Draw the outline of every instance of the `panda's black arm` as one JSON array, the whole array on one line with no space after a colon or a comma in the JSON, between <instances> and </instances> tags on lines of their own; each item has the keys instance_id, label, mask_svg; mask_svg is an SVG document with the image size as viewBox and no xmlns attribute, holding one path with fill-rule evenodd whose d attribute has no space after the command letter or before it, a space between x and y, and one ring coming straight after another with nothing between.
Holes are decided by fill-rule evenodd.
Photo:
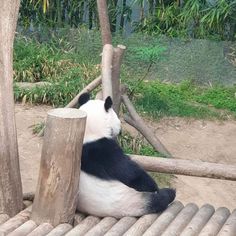
<instances>
[{"instance_id":1,"label":"panda's black arm","mask_svg":"<svg viewBox=\"0 0 236 236\"><path fill-rule=\"evenodd\" d=\"M152 192L158 191L157 185L153 179L140 167L127 156L123 152L119 145L113 140L104 138L90 143L83 145L82 160L81 166L82 170L99 178L108 180L116 180L120 181L126 185L139 191Z\"/></svg>"},{"instance_id":2,"label":"panda's black arm","mask_svg":"<svg viewBox=\"0 0 236 236\"><path fill-rule=\"evenodd\" d=\"M116 169L115 169L113 174L122 182L128 186L137 190L138 191L153 192L158 191L158 187L156 183L149 174L134 162L127 156L125 156L121 159L124 159L118 164Z\"/></svg>"}]
</instances>

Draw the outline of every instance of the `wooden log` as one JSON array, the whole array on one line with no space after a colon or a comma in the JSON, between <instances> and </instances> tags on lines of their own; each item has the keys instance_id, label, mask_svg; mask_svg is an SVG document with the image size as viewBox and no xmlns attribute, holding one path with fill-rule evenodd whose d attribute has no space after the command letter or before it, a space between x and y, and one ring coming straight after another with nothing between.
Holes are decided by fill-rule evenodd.
<instances>
[{"instance_id":1,"label":"wooden log","mask_svg":"<svg viewBox=\"0 0 236 236\"><path fill-rule=\"evenodd\" d=\"M75 226L79 224L82 220L86 218L86 216L84 214L80 213L76 213L74 219L74 221L73 225Z\"/></svg>"},{"instance_id":2,"label":"wooden log","mask_svg":"<svg viewBox=\"0 0 236 236\"><path fill-rule=\"evenodd\" d=\"M7 221L10 217L6 214L0 214L0 225Z\"/></svg>"},{"instance_id":3,"label":"wooden log","mask_svg":"<svg viewBox=\"0 0 236 236\"><path fill-rule=\"evenodd\" d=\"M100 236L104 236L104 234L118 221L115 218L111 217L106 217L102 219L99 223L86 233L86 236L95 236L93 235Z\"/></svg>"},{"instance_id":4,"label":"wooden log","mask_svg":"<svg viewBox=\"0 0 236 236\"><path fill-rule=\"evenodd\" d=\"M46 235L53 230L53 226L51 224L47 223L43 223L41 224L30 233L26 236L44 236Z\"/></svg>"},{"instance_id":5,"label":"wooden log","mask_svg":"<svg viewBox=\"0 0 236 236\"><path fill-rule=\"evenodd\" d=\"M157 218L160 215L156 214L148 214L150 215L145 215L139 218L130 228L124 235L125 236L133 235L138 236L142 236L144 232L148 229Z\"/></svg>"},{"instance_id":6,"label":"wooden log","mask_svg":"<svg viewBox=\"0 0 236 236\"><path fill-rule=\"evenodd\" d=\"M138 114L135 109L128 97L127 95L122 95L122 101L126 107L130 115L130 117L126 115L124 116L124 120L130 125L137 129L146 139L154 148L154 149L163 154L167 157L171 157L171 154L156 136L152 130L146 125L142 119Z\"/></svg>"},{"instance_id":7,"label":"wooden log","mask_svg":"<svg viewBox=\"0 0 236 236\"><path fill-rule=\"evenodd\" d=\"M54 109L48 112L44 141L42 151L40 169L38 184L33 205L32 215L32 219L38 224L46 222L55 226L61 223L72 223L74 217L78 195L78 191L80 170L80 158L82 149L86 118L85 112L71 108L57 108L59 109Z\"/></svg>"},{"instance_id":8,"label":"wooden log","mask_svg":"<svg viewBox=\"0 0 236 236\"><path fill-rule=\"evenodd\" d=\"M113 47L111 44L107 44L103 46L102 63L102 87L103 97L104 101L109 95L112 99L113 98L112 91L112 65L113 51Z\"/></svg>"},{"instance_id":9,"label":"wooden log","mask_svg":"<svg viewBox=\"0 0 236 236\"><path fill-rule=\"evenodd\" d=\"M14 110L13 80L13 44L19 8L20 0L2 0L0 10L0 164L1 168L0 175L0 212L8 215L11 217L15 215L23 209L22 192L22 187L19 164L18 150L16 128Z\"/></svg>"},{"instance_id":10,"label":"wooden log","mask_svg":"<svg viewBox=\"0 0 236 236\"><path fill-rule=\"evenodd\" d=\"M182 231L191 220L198 210L198 208L196 204L190 203L186 205L177 216L171 223L168 227L163 233L162 236L179 236Z\"/></svg>"},{"instance_id":11,"label":"wooden log","mask_svg":"<svg viewBox=\"0 0 236 236\"><path fill-rule=\"evenodd\" d=\"M161 236L164 231L168 226L175 218L178 214L183 208L183 204L181 202L177 201L175 201L163 212L149 228L143 235L144 236L151 236L155 235L157 236Z\"/></svg>"},{"instance_id":12,"label":"wooden log","mask_svg":"<svg viewBox=\"0 0 236 236\"><path fill-rule=\"evenodd\" d=\"M32 206L32 201L25 200L23 201L24 207L25 208L26 208L30 206L31 204Z\"/></svg>"},{"instance_id":13,"label":"wooden log","mask_svg":"<svg viewBox=\"0 0 236 236\"><path fill-rule=\"evenodd\" d=\"M100 85L102 81L102 77L100 76L98 77L90 83L79 93L66 105L66 108L71 108L76 107L77 103L78 105L78 100L80 96L84 93L88 92L88 93L95 89L96 88Z\"/></svg>"},{"instance_id":14,"label":"wooden log","mask_svg":"<svg viewBox=\"0 0 236 236\"><path fill-rule=\"evenodd\" d=\"M147 171L174 174L181 175L194 176L218 179L232 180L236 181L236 166L234 165L219 164L200 161L190 160L175 159L161 158L148 156L130 155L131 159L137 163L141 166Z\"/></svg>"},{"instance_id":15,"label":"wooden log","mask_svg":"<svg viewBox=\"0 0 236 236\"><path fill-rule=\"evenodd\" d=\"M227 208L223 207L221 207L216 210L214 214L211 218L207 223L200 233L199 236L216 236L226 221L230 214L230 212Z\"/></svg>"},{"instance_id":16,"label":"wooden log","mask_svg":"<svg viewBox=\"0 0 236 236\"><path fill-rule=\"evenodd\" d=\"M103 100L103 94L102 90L99 90L96 95L95 98L95 99L99 100Z\"/></svg>"},{"instance_id":17,"label":"wooden log","mask_svg":"<svg viewBox=\"0 0 236 236\"><path fill-rule=\"evenodd\" d=\"M208 204L204 204L192 219L190 222L181 234L181 236L198 236L200 232L205 225L211 217L215 211L214 207Z\"/></svg>"},{"instance_id":18,"label":"wooden log","mask_svg":"<svg viewBox=\"0 0 236 236\"><path fill-rule=\"evenodd\" d=\"M57 226L48 234L46 235L49 236L63 236L72 229L72 225L70 224L63 223L65 224L61 224Z\"/></svg>"},{"instance_id":19,"label":"wooden log","mask_svg":"<svg viewBox=\"0 0 236 236\"><path fill-rule=\"evenodd\" d=\"M15 216L11 218L4 223L0 225L0 235L3 236L7 235L11 232L13 231L21 225L28 221L31 213L31 207L29 207L19 213Z\"/></svg>"},{"instance_id":20,"label":"wooden log","mask_svg":"<svg viewBox=\"0 0 236 236\"><path fill-rule=\"evenodd\" d=\"M66 236L79 236L77 235L81 236L84 235L93 227L97 224L99 223L100 219L100 218L93 216L89 216L87 217L79 224L66 234Z\"/></svg>"},{"instance_id":21,"label":"wooden log","mask_svg":"<svg viewBox=\"0 0 236 236\"><path fill-rule=\"evenodd\" d=\"M137 220L137 218L133 217L123 217L104 235L107 236L121 236L134 224Z\"/></svg>"},{"instance_id":22,"label":"wooden log","mask_svg":"<svg viewBox=\"0 0 236 236\"><path fill-rule=\"evenodd\" d=\"M111 35L109 19L108 13L107 4L106 0L97 0L97 6L99 18L101 33L102 37L102 41L103 45L107 44L111 44L112 42L112 35Z\"/></svg>"},{"instance_id":23,"label":"wooden log","mask_svg":"<svg viewBox=\"0 0 236 236\"><path fill-rule=\"evenodd\" d=\"M34 221L30 220L26 222L19 227L9 234L7 235L10 236L25 236L27 235L34 230L37 226L37 225Z\"/></svg>"},{"instance_id":24,"label":"wooden log","mask_svg":"<svg viewBox=\"0 0 236 236\"><path fill-rule=\"evenodd\" d=\"M126 48L124 45L118 45L116 46L118 47L114 48L112 64L112 77L111 75L112 81L112 85L113 103L113 108L117 115L119 115L120 106L121 100L121 94L120 77L120 73L121 65L124 53L124 52Z\"/></svg>"},{"instance_id":25,"label":"wooden log","mask_svg":"<svg viewBox=\"0 0 236 236\"><path fill-rule=\"evenodd\" d=\"M236 234L236 208L229 217L225 223L217 236L235 236Z\"/></svg>"}]
</instances>

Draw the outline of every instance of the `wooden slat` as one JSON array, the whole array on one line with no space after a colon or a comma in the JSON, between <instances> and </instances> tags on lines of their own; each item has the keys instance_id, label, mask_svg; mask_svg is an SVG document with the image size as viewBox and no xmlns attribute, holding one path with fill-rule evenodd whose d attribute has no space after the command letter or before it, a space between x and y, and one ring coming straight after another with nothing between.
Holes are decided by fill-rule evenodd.
<instances>
[{"instance_id":1,"label":"wooden slat","mask_svg":"<svg viewBox=\"0 0 236 236\"><path fill-rule=\"evenodd\" d=\"M162 235L163 236L176 236L180 235L180 234L186 226L191 220L198 210L198 208L196 204L190 203L186 205L178 215L172 222Z\"/></svg>"},{"instance_id":2,"label":"wooden slat","mask_svg":"<svg viewBox=\"0 0 236 236\"><path fill-rule=\"evenodd\" d=\"M4 223L0 226L0 235L6 235L13 231L21 225L27 221L28 221L31 213L31 207L28 208L22 211L12 218L11 218Z\"/></svg>"},{"instance_id":3,"label":"wooden slat","mask_svg":"<svg viewBox=\"0 0 236 236\"><path fill-rule=\"evenodd\" d=\"M137 220L137 218L133 217L124 217L118 221L105 235L106 236L122 236Z\"/></svg>"},{"instance_id":4,"label":"wooden slat","mask_svg":"<svg viewBox=\"0 0 236 236\"><path fill-rule=\"evenodd\" d=\"M29 234L26 236L43 236L47 235L51 230L52 232L53 226L51 224L47 223L42 223Z\"/></svg>"},{"instance_id":5,"label":"wooden slat","mask_svg":"<svg viewBox=\"0 0 236 236\"><path fill-rule=\"evenodd\" d=\"M118 221L115 218L111 217L106 217L104 218L94 227L85 234L87 236L102 236Z\"/></svg>"},{"instance_id":6,"label":"wooden slat","mask_svg":"<svg viewBox=\"0 0 236 236\"><path fill-rule=\"evenodd\" d=\"M236 208L229 217L220 231L218 235L219 236L235 236L236 234Z\"/></svg>"},{"instance_id":7,"label":"wooden slat","mask_svg":"<svg viewBox=\"0 0 236 236\"><path fill-rule=\"evenodd\" d=\"M230 214L230 212L227 208L221 207L216 210L214 214L202 230L199 235L200 236L216 236L217 234L220 230L226 221Z\"/></svg>"},{"instance_id":8,"label":"wooden slat","mask_svg":"<svg viewBox=\"0 0 236 236\"><path fill-rule=\"evenodd\" d=\"M48 234L46 235L49 236L62 236L64 235L72 229L72 225L64 223L65 224L61 224L57 226Z\"/></svg>"},{"instance_id":9,"label":"wooden slat","mask_svg":"<svg viewBox=\"0 0 236 236\"><path fill-rule=\"evenodd\" d=\"M7 221L7 219L8 221L10 217L6 214L0 214L0 225Z\"/></svg>"},{"instance_id":10,"label":"wooden slat","mask_svg":"<svg viewBox=\"0 0 236 236\"><path fill-rule=\"evenodd\" d=\"M136 222L124 235L125 236L129 236L133 235L138 236L142 236L143 234L157 218L158 216L158 214L148 214L150 215L145 215L139 218Z\"/></svg>"},{"instance_id":11,"label":"wooden slat","mask_svg":"<svg viewBox=\"0 0 236 236\"><path fill-rule=\"evenodd\" d=\"M30 220L26 222L19 227L9 234L7 235L10 236L23 236L27 235L34 230L37 226L37 225L34 221Z\"/></svg>"},{"instance_id":12,"label":"wooden slat","mask_svg":"<svg viewBox=\"0 0 236 236\"><path fill-rule=\"evenodd\" d=\"M197 236L202 229L211 217L215 211L214 207L208 204L204 204L192 219L190 222L181 234L181 236Z\"/></svg>"},{"instance_id":13,"label":"wooden slat","mask_svg":"<svg viewBox=\"0 0 236 236\"><path fill-rule=\"evenodd\" d=\"M97 224L99 223L100 219L100 218L93 216L89 216L87 217L80 223L65 235L68 236L79 236L77 235L81 236L86 234L84 233L86 233L93 227Z\"/></svg>"},{"instance_id":14,"label":"wooden slat","mask_svg":"<svg viewBox=\"0 0 236 236\"><path fill-rule=\"evenodd\" d=\"M168 226L175 218L178 214L183 208L184 207L182 203L178 201L176 201L170 205L156 220L149 228L144 234L143 236L151 236L155 235L157 236L161 235Z\"/></svg>"}]
</instances>

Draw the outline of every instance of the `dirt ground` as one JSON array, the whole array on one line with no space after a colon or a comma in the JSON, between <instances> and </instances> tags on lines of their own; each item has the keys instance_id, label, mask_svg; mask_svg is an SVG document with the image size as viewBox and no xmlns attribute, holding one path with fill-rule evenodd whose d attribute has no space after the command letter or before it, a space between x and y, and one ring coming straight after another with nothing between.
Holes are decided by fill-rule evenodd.
<instances>
[{"instance_id":1,"label":"dirt ground","mask_svg":"<svg viewBox=\"0 0 236 236\"><path fill-rule=\"evenodd\" d=\"M155 130L157 135L170 152L178 158L193 160L200 160L219 163L226 163L236 165L236 121L204 121L175 118L163 119L160 123L156 124L151 123ZM23 188L23 192L35 191L37 182L42 142L42 138L38 137L32 133L32 125L36 124L44 120L46 116L46 112L51 108L47 106L33 106L16 104L16 118L21 169ZM173 181L173 185L177 191L177 199L184 203L195 202L200 206L207 202L217 207L224 206L232 210L236 208L236 182L193 177L177 176Z\"/></svg>"}]
</instances>

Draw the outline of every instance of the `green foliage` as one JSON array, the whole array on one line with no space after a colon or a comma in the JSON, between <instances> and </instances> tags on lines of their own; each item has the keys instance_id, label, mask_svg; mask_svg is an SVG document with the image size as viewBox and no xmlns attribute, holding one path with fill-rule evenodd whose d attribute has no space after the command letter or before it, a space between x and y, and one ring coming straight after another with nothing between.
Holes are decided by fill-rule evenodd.
<instances>
[{"instance_id":1,"label":"green foliage","mask_svg":"<svg viewBox=\"0 0 236 236\"><path fill-rule=\"evenodd\" d=\"M19 35L16 39L14 54L14 67L15 81L47 81L52 84L42 87L35 87L31 89L21 88L15 85L14 89L15 93L15 99L19 101L23 100L28 102L50 104L57 107L66 105L76 94L100 73L100 68L99 64L100 60L99 54L101 51L101 41L98 33L82 29L80 30L63 30L60 32L46 32L42 34L39 40L37 35L33 35L33 39L26 38ZM219 87L221 86L206 87L198 86L190 81L186 81L179 84L162 83L158 81L147 80L143 80L145 72L150 63L157 63L165 58L165 47L156 39L154 40L147 36L142 37L143 43L137 48L137 43L141 38L138 34L126 40L125 44L128 48L121 71L122 80L127 84L130 91L135 89L134 98L135 106L142 112L155 118L159 118L165 116L183 116L199 118L213 118L211 117L223 118L227 116L229 111L235 114L236 110L235 105L235 87ZM114 41L124 41L122 39L115 37ZM224 112L217 110L219 109L225 110ZM49 38L44 37L45 33ZM157 74L153 75L155 79Z\"/></svg>"},{"instance_id":2,"label":"green foliage","mask_svg":"<svg viewBox=\"0 0 236 236\"><path fill-rule=\"evenodd\" d=\"M183 117L206 118L212 118L214 117L224 119L230 114L234 116L236 115L236 99L235 95L236 91L236 87L200 87L196 85L189 81L186 81L179 84L169 84L163 83L156 81L147 81L139 86L136 91L137 92L135 100L135 103L139 110L145 114L154 118L160 118L164 116L178 116ZM216 110L220 108L226 110L224 111Z\"/></svg>"},{"instance_id":3,"label":"green foliage","mask_svg":"<svg viewBox=\"0 0 236 236\"><path fill-rule=\"evenodd\" d=\"M156 62L163 57L161 57L163 53L164 51L165 53L166 49L164 46L158 45L152 45L150 46L143 46L135 47L131 48L132 58L132 59L140 62L140 63L144 62L145 63L152 63Z\"/></svg>"},{"instance_id":4,"label":"green foliage","mask_svg":"<svg viewBox=\"0 0 236 236\"><path fill-rule=\"evenodd\" d=\"M215 108L222 109L226 109L235 113L236 113L236 86L232 87L215 86L207 90L206 90L198 96L196 97L196 101L204 104L214 106Z\"/></svg>"},{"instance_id":5,"label":"green foliage","mask_svg":"<svg viewBox=\"0 0 236 236\"><path fill-rule=\"evenodd\" d=\"M187 0L189 1L184 1L183 6L180 6L175 2L169 5L159 5L156 9L155 15L148 16L141 22L137 23L137 30L140 30L149 34L164 34L172 37L181 36L195 38L209 38L235 40L236 34L235 24L236 18L235 19L236 9L236 0L224 0L214 1L215 3L211 4L206 1L200 0Z\"/></svg>"},{"instance_id":6,"label":"green foliage","mask_svg":"<svg viewBox=\"0 0 236 236\"><path fill-rule=\"evenodd\" d=\"M99 58L98 54L90 52L93 50L90 46L94 45L93 40L86 32L80 35L77 31L67 31L67 35L63 31L60 38L52 34L50 41L46 43L44 42L41 43L37 40L19 36L16 39L14 50L14 82L31 82L46 81L51 83L51 86L35 87L31 89L25 88L21 88L16 85L14 89L15 93L15 100L23 100L33 103L41 103L50 104L56 106L64 106L86 85L99 75L99 66L95 63ZM81 47L81 51L74 40L78 39L77 43L84 43L84 40L89 46L87 48ZM73 38L69 44L68 40L71 36Z\"/></svg>"},{"instance_id":7,"label":"green foliage","mask_svg":"<svg viewBox=\"0 0 236 236\"><path fill-rule=\"evenodd\" d=\"M45 128L45 123L43 122L39 122L41 123L38 123L34 125L33 126L33 134L39 134L42 130L43 129Z\"/></svg>"},{"instance_id":8,"label":"green foliage","mask_svg":"<svg viewBox=\"0 0 236 236\"><path fill-rule=\"evenodd\" d=\"M161 154L154 150L152 146L139 136L134 137L130 135L130 134L126 132L122 132L122 134L118 136L118 141L125 153L130 154L142 155L147 156L154 156L158 157L162 156ZM159 187L165 187L170 186L171 180L173 176L168 174L154 173L150 173L150 174L155 180L158 184Z\"/></svg>"},{"instance_id":9,"label":"green foliage","mask_svg":"<svg viewBox=\"0 0 236 236\"><path fill-rule=\"evenodd\" d=\"M118 141L120 144L125 153L132 154L142 155L153 156L161 156L161 154L154 150L152 146L144 141L144 139L139 136L133 137L128 133L126 132L122 132L122 134L118 137Z\"/></svg>"}]
</instances>

